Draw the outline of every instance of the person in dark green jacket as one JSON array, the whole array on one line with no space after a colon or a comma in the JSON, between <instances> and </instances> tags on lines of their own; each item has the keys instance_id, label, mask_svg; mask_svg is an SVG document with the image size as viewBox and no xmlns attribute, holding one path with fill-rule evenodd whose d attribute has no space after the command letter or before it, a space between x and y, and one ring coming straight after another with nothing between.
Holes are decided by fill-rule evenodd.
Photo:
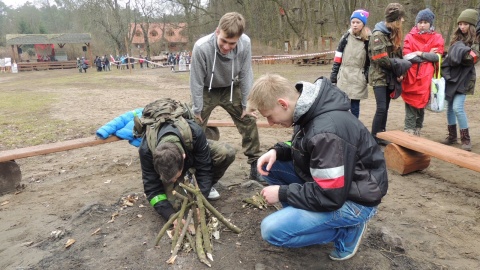
<instances>
[{"instance_id":1,"label":"person in dark green jacket","mask_svg":"<svg viewBox=\"0 0 480 270\"><path fill-rule=\"evenodd\" d=\"M376 24L369 42L369 55L370 59L369 80L370 84L373 88L376 101L376 110L372 125L371 133L376 139L379 144L386 144L387 142L376 137L377 132L385 131L387 122L389 105L391 99L390 95L394 89L389 89L389 79L392 72L391 58L398 58L402 59L402 40L403 36L402 29L405 13L404 7L400 4L396 3L391 3L386 7L385 14L385 20ZM403 75L397 78L398 83L403 80Z\"/></svg>"}]
</instances>

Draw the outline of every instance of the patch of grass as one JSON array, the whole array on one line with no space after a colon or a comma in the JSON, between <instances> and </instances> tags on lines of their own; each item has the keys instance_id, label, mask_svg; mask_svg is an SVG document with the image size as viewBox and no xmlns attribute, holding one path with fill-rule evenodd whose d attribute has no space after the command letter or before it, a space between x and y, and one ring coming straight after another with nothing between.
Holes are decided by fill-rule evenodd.
<instances>
[{"instance_id":1,"label":"patch of grass","mask_svg":"<svg viewBox=\"0 0 480 270\"><path fill-rule=\"evenodd\" d=\"M0 148L10 149L11 148L22 147L26 145L35 145L53 141L58 136L59 128L65 125L62 121L51 119L49 115L49 109L58 96L54 94L44 93L39 93L28 91L17 91L15 92L0 92L0 108L2 108L2 112L0 115Z\"/></svg>"},{"instance_id":2,"label":"patch of grass","mask_svg":"<svg viewBox=\"0 0 480 270\"><path fill-rule=\"evenodd\" d=\"M158 91L159 86L156 80L154 71L150 70L132 72L116 70L109 72L97 72L93 69L89 69L87 74L72 70L64 70L24 72L16 74L8 74L2 78L2 86L0 90L0 150L12 149L89 136L94 133L98 126L81 121L71 121L58 119L52 109L62 99L71 94L73 98L93 95L92 91L100 89L113 94L128 91ZM182 75L181 83L188 82L188 73L175 75ZM151 72L153 76L144 76L146 72Z\"/></svg>"},{"instance_id":3,"label":"patch of grass","mask_svg":"<svg viewBox=\"0 0 480 270\"><path fill-rule=\"evenodd\" d=\"M175 78L180 81L180 82L189 84L190 76L190 72L182 72L178 73L175 73Z\"/></svg>"},{"instance_id":4,"label":"patch of grass","mask_svg":"<svg viewBox=\"0 0 480 270\"><path fill-rule=\"evenodd\" d=\"M7 115L13 112L19 112L34 111L42 109L49 105L53 102L57 95L51 94L42 93L26 92L15 92L0 92L0 106L4 111ZM0 124L5 116L0 114Z\"/></svg>"},{"instance_id":5,"label":"patch of grass","mask_svg":"<svg viewBox=\"0 0 480 270\"><path fill-rule=\"evenodd\" d=\"M321 76L330 77L332 66L330 65L322 65L307 67L309 66L298 66L290 64L279 64L275 65L261 64L254 64L252 67L253 69L255 80L265 73L275 73L280 75L286 78L294 84L299 81L305 81L313 83L317 78Z\"/></svg>"}]
</instances>

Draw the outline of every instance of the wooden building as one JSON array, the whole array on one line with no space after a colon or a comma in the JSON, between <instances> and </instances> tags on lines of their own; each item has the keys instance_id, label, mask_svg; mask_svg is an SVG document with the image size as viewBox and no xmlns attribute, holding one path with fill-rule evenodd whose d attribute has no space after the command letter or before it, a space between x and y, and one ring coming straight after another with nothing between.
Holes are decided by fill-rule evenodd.
<instances>
[{"instance_id":1,"label":"wooden building","mask_svg":"<svg viewBox=\"0 0 480 270\"><path fill-rule=\"evenodd\" d=\"M27 65L35 65L35 63L20 63L20 58L18 53L21 49L23 45L34 45L37 53L37 62L49 62L53 66L58 67L62 67L66 65L64 62L75 62L76 66L76 60L68 61L66 54L63 48L67 44L83 44L83 51L88 52L88 56L91 64L93 61L93 56L90 47L92 38L90 33L65 33L61 34L6 34L6 44L11 46L12 63L15 62L19 65L19 71L22 71L22 64L26 70ZM42 64L46 69L50 69L48 64Z\"/></svg>"},{"instance_id":2,"label":"wooden building","mask_svg":"<svg viewBox=\"0 0 480 270\"><path fill-rule=\"evenodd\" d=\"M156 43L160 42L164 51L173 52L179 52L187 49L188 43L188 38L183 35L183 31L186 27L186 23L150 23L148 31L148 37L150 44ZM145 48L145 44L143 31L140 25L137 24L134 32L134 36L132 40L132 43L136 48L143 49ZM136 25L131 24L132 29Z\"/></svg>"}]
</instances>

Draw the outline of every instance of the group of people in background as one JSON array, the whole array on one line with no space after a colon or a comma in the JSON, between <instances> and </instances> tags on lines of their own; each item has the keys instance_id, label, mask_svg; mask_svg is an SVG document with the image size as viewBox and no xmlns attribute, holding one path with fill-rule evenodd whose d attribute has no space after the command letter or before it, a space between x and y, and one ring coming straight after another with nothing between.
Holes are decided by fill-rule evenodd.
<instances>
[{"instance_id":1,"label":"group of people in background","mask_svg":"<svg viewBox=\"0 0 480 270\"><path fill-rule=\"evenodd\" d=\"M330 80L348 95L351 101L351 113L358 118L360 113L360 100L368 97L367 82L373 87L376 103L376 109L372 124L371 133L379 144L384 145L388 143L375 135L386 130L390 100L401 96L405 104L404 131L419 136L424 125L425 109L429 103L432 77L440 69L446 81L445 92L448 136L442 143L450 145L458 142L457 130L459 129L462 149L469 151L472 149L467 116L464 108L466 95L473 94L476 76L474 66L479 58L480 25L477 11L473 9L463 10L457 20L457 27L452 36L448 52L444 52L444 38L434 29L435 15L428 7L418 12L415 19L415 24L404 37L402 30L405 14L404 7L398 3L389 3L385 10L385 20L377 23L372 31L366 26L369 13L363 9L354 11L350 19L350 29L342 36L335 54ZM439 59L444 58L440 66Z\"/></svg>"},{"instance_id":2,"label":"group of people in background","mask_svg":"<svg viewBox=\"0 0 480 270\"><path fill-rule=\"evenodd\" d=\"M170 65L174 65L181 64L179 63L183 60L187 66L188 65L189 65L191 60L191 56L190 52L181 52L179 53L168 53L167 56L167 64Z\"/></svg>"},{"instance_id":3,"label":"group of people in background","mask_svg":"<svg viewBox=\"0 0 480 270\"><path fill-rule=\"evenodd\" d=\"M126 55L117 55L114 60L115 60L114 63L116 65L117 69L129 69L131 64L131 68L133 69L135 60L134 59L129 57L128 54L124 54Z\"/></svg>"},{"instance_id":4,"label":"group of people in background","mask_svg":"<svg viewBox=\"0 0 480 270\"><path fill-rule=\"evenodd\" d=\"M78 58L77 56L77 68L81 74L82 72L86 73L89 66L87 61L84 57Z\"/></svg>"},{"instance_id":5,"label":"group of people in background","mask_svg":"<svg viewBox=\"0 0 480 270\"><path fill-rule=\"evenodd\" d=\"M116 57L104 55L105 56L96 56L92 64L96 67L97 71L111 71L111 65L115 65L117 69L134 69L136 63L138 63L141 69L151 67L150 58L146 56L142 56L140 53L139 58L131 57L127 54L123 55L117 55ZM179 65L179 66L183 65L188 66L191 60L191 55L187 52L183 52L179 53L167 53L167 64L173 66ZM82 64L79 62L86 61L83 56L82 58L77 58L77 69L78 67L81 73L83 69L81 68ZM88 62L86 65L88 69Z\"/></svg>"},{"instance_id":6,"label":"group of people in background","mask_svg":"<svg viewBox=\"0 0 480 270\"><path fill-rule=\"evenodd\" d=\"M93 64L98 72L103 71L111 71L111 66L114 65L119 69L129 69L130 67L133 69L135 64L137 61L133 58L126 55L118 55L114 58L112 55L108 56L107 54L103 56L96 56L93 62ZM89 66L88 61L83 57L81 58L77 58L77 67L79 70L79 72L85 71ZM148 57L144 57L141 55L139 55L138 62L140 64L140 68L145 68L143 67L149 68L149 62Z\"/></svg>"},{"instance_id":7,"label":"group of people in background","mask_svg":"<svg viewBox=\"0 0 480 270\"><path fill-rule=\"evenodd\" d=\"M96 56L94 60L94 63L98 72L103 71L111 71L110 65L110 61L108 56L106 55L102 56Z\"/></svg>"},{"instance_id":8,"label":"group of people in background","mask_svg":"<svg viewBox=\"0 0 480 270\"><path fill-rule=\"evenodd\" d=\"M141 70L142 69L145 68L149 68L149 62L150 60L148 56L142 56L140 53L138 61L140 65Z\"/></svg>"}]
</instances>

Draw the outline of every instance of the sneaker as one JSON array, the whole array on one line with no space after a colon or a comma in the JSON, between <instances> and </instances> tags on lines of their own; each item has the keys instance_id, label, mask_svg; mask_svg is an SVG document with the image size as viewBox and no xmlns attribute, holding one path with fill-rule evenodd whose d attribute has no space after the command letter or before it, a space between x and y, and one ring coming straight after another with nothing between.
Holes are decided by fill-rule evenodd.
<instances>
[{"instance_id":1,"label":"sneaker","mask_svg":"<svg viewBox=\"0 0 480 270\"><path fill-rule=\"evenodd\" d=\"M251 163L251 168L250 172L249 179L254 180L255 180L263 185L268 185L268 184L265 180L260 174L257 169L257 161L253 161L255 162Z\"/></svg>"},{"instance_id":2,"label":"sneaker","mask_svg":"<svg viewBox=\"0 0 480 270\"><path fill-rule=\"evenodd\" d=\"M220 197L220 195L217 190L213 187L212 187L207 198L209 200L218 200Z\"/></svg>"},{"instance_id":3,"label":"sneaker","mask_svg":"<svg viewBox=\"0 0 480 270\"><path fill-rule=\"evenodd\" d=\"M336 248L329 254L329 258L332 260L339 261L346 260L354 256L356 253L360 244L362 236L363 236L365 232L367 227L367 223L365 222L357 227L354 238L352 242L346 242L344 243L345 247L345 251L340 251Z\"/></svg>"}]
</instances>

